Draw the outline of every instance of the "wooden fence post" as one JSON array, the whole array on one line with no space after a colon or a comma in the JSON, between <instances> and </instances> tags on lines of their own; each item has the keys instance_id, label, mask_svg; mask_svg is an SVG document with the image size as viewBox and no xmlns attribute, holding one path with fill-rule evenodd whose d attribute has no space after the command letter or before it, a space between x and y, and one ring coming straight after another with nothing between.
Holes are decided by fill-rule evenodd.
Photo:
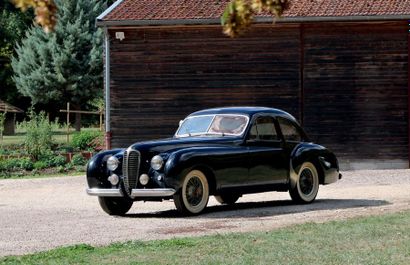
<instances>
[{"instance_id":1,"label":"wooden fence post","mask_svg":"<svg viewBox=\"0 0 410 265\"><path fill-rule=\"evenodd\" d=\"M70 123L70 104L68 101L67 106L67 144L69 144L69 140L70 128L69 129Z\"/></svg>"},{"instance_id":2,"label":"wooden fence post","mask_svg":"<svg viewBox=\"0 0 410 265\"><path fill-rule=\"evenodd\" d=\"M100 129L101 133L103 130L102 124L103 116L103 112L104 111L100 110L100 122L99 120Z\"/></svg>"}]
</instances>

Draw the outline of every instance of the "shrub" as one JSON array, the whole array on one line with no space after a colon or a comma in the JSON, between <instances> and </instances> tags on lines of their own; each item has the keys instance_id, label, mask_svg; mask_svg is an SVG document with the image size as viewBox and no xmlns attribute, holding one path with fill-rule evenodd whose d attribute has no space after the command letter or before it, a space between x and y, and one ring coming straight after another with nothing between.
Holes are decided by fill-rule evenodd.
<instances>
[{"instance_id":1,"label":"shrub","mask_svg":"<svg viewBox=\"0 0 410 265\"><path fill-rule=\"evenodd\" d=\"M0 148L0 155L8 155L10 152L8 150Z\"/></svg>"},{"instance_id":2,"label":"shrub","mask_svg":"<svg viewBox=\"0 0 410 265\"><path fill-rule=\"evenodd\" d=\"M72 157L71 164L74 166L82 166L86 165L87 161L81 154L76 154Z\"/></svg>"},{"instance_id":3,"label":"shrub","mask_svg":"<svg viewBox=\"0 0 410 265\"><path fill-rule=\"evenodd\" d=\"M44 161L43 161L39 160L41 161L36 161L34 164L34 169L36 170L40 170L48 167L47 163Z\"/></svg>"},{"instance_id":4,"label":"shrub","mask_svg":"<svg viewBox=\"0 0 410 265\"><path fill-rule=\"evenodd\" d=\"M97 151L100 151L104 149L105 143L104 139L104 135L101 133L99 136L94 139L91 143L92 148Z\"/></svg>"},{"instance_id":5,"label":"shrub","mask_svg":"<svg viewBox=\"0 0 410 265\"><path fill-rule=\"evenodd\" d=\"M33 170L34 166L33 161L32 163L31 159L27 158L20 158L19 161L20 159L20 163L19 165L21 169L28 170L28 171Z\"/></svg>"},{"instance_id":6,"label":"shrub","mask_svg":"<svg viewBox=\"0 0 410 265\"><path fill-rule=\"evenodd\" d=\"M66 158L60 155L56 155L58 156L54 156L53 160L52 158L52 162L51 166L56 167L64 166L66 163Z\"/></svg>"},{"instance_id":7,"label":"shrub","mask_svg":"<svg viewBox=\"0 0 410 265\"><path fill-rule=\"evenodd\" d=\"M53 143L52 140L52 132L53 126L48 120L44 112L37 114L31 109L29 112L29 120L25 121L21 124L26 132L24 139L24 146L29 155L36 161L38 160L40 156L50 152Z\"/></svg>"},{"instance_id":8,"label":"shrub","mask_svg":"<svg viewBox=\"0 0 410 265\"><path fill-rule=\"evenodd\" d=\"M64 166L58 166L56 169L57 172L60 173L64 173L66 170Z\"/></svg>"},{"instance_id":9,"label":"shrub","mask_svg":"<svg viewBox=\"0 0 410 265\"><path fill-rule=\"evenodd\" d=\"M54 153L50 151L50 152L44 154L39 157L39 161L40 161L44 162L47 166L48 167L53 167L64 166L66 163L66 158L60 155L57 155Z\"/></svg>"},{"instance_id":10,"label":"shrub","mask_svg":"<svg viewBox=\"0 0 410 265\"><path fill-rule=\"evenodd\" d=\"M66 145L62 145L58 146L54 149L57 151L62 152L69 153L74 151L74 148L72 146Z\"/></svg>"},{"instance_id":11,"label":"shrub","mask_svg":"<svg viewBox=\"0 0 410 265\"><path fill-rule=\"evenodd\" d=\"M93 144L93 142L94 140L102 135L101 132L97 131L81 131L83 132L76 133L73 135L72 140L72 146L80 150L86 150L94 147Z\"/></svg>"},{"instance_id":12,"label":"shrub","mask_svg":"<svg viewBox=\"0 0 410 265\"><path fill-rule=\"evenodd\" d=\"M9 160L0 160L0 172L5 172L10 170L8 170L8 166L7 164Z\"/></svg>"},{"instance_id":13,"label":"shrub","mask_svg":"<svg viewBox=\"0 0 410 265\"><path fill-rule=\"evenodd\" d=\"M13 159L9 159L0 161L0 171L7 171L26 170L32 170L34 166L32 161L28 158L11 158Z\"/></svg>"},{"instance_id":14,"label":"shrub","mask_svg":"<svg viewBox=\"0 0 410 265\"><path fill-rule=\"evenodd\" d=\"M68 163L65 165L65 171L69 171L73 169L74 169L74 164L73 166L72 162Z\"/></svg>"}]
</instances>

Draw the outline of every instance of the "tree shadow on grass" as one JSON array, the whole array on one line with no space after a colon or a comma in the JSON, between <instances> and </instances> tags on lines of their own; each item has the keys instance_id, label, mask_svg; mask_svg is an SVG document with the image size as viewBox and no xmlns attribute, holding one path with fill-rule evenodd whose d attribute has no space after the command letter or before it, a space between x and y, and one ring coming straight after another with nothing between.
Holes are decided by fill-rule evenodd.
<instances>
[{"instance_id":1,"label":"tree shadow on grass","mask_svg":"<svg viewBox=\"0 0 410 265\"><path fill-rule=\"evenodd\" d=\"M260 217L275 216L323 210L334 210L354 208L365 207L376 207L391 204L384 200L351 199L317 199L314 203L302 205L295 204L290 200L261 201L259 202L239 202L233 205L214 205L206 208L201 215L188 217L182 215L174 209L165 211L148 213L133 213L125 215L124 217L133 218L196 218L200 219L207 218L239 218Z\"/></svg>"}]
</instances>

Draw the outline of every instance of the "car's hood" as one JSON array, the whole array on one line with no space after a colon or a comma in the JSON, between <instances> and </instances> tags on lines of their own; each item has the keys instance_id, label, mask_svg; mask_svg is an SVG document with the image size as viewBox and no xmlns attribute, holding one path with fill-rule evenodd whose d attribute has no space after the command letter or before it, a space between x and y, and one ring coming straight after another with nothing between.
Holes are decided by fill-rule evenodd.
<instances>
[{"instance_id":1,"label":"car's hood","mask_svg":"<svg viewBox=\"0 0 410 265\"><path fill-rule=\"evenodd\" d=\"M133 149L142 152L146 152L154 154L162 153L180 149L185 148L199 146L210 146L233 145L239 145L243 140L239 137L235 137L225 136L221 137L210 136L206 136L202 137L192 137L170 138L157 140L153 141L139 142L129 146Z\"/></svg>"}]
</instances>

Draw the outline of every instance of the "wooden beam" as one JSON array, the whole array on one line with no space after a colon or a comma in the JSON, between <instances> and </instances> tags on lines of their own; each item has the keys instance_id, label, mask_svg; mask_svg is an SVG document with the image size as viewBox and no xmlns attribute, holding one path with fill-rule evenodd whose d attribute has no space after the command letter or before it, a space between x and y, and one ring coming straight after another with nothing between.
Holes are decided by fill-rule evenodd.
<instances>
[{"instance_id":1,"label":"wooden beam","mask_svg":"<svg viewBox=\"0 0 410 265\"><path fill-rule=\"evenodd\" d=\"M70 113L74 113L87 114L93 114L100 115L101 112L99 111L83 111L69 110L69 114ZM60 110L60 112L67 113L68 111L68 110Z\"/></svg>"},{"instance_id":2,"label":"wooden beam","mask_svg":"<svg viewBox=\"0 0 410 265\"><path fill-rule=\"evenodd\" d=\"M409 169L410 167L410 20L409 22L408 41L408 66L407 64L408 72L408 114L407 112L408 120L408 151Z\"/></svg>"},{"instance_id":3,"label":"wooden beam","mask_svg":"<svg viewBox=\"0 0 410 265\"><path fill-rule=\"evenodd\" d=\"M67 110L66 108L67 116L67 144L69 144L69 140L70 128L69 129L70 125L70 114L69 116L70 112L70 104L68 101L67 106Z\"/></svg>"},{"instance_id":4,"label":"wooden beam","mask_svg":"<svg viewBox=\"0 0 410 265\"><path fill-rule=\"evenodd\" d=\"M304 51L304 44L305 46L304 39L304 25L300 23L299 34L299 38L300 46L299 50L300 56L299 55L300 60L300 64L299 71L300 69L299 78L299 84L300 96L299 100L300 104L299 109L300 107L300 121L299 121L302 126L304 125Z\"/></svg>"}]
</instances>

